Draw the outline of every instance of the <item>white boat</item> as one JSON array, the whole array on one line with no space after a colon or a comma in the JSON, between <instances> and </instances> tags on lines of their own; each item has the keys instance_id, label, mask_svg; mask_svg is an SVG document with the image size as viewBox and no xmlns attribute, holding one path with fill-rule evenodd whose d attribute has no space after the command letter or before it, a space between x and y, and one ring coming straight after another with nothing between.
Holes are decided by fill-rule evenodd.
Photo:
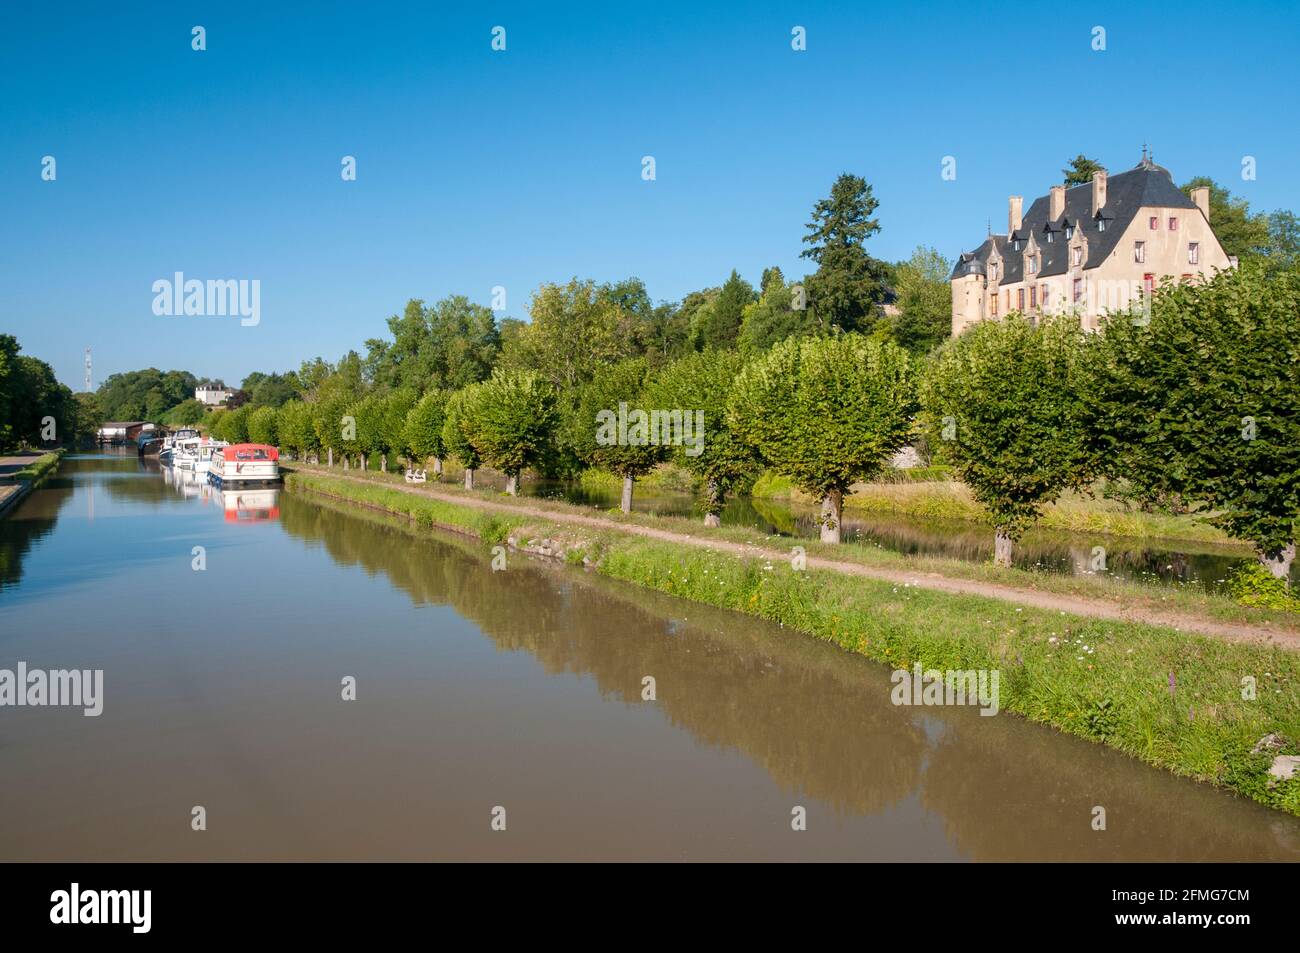
<instances>
[{"instance_id":1,"label":"white boat","mask_svg":"<svg viewBox=\"0 0 1300 953\"><path fill-rule=\"evenodd\" d=\"M229 445L225 442L197 436L183 439L176 442L172 457L172 465L183 470L191 470L198 474L205 474L209 471L213 452Z\"/></svg>"},{"instance_id":2,"label":"white boat","mask_svg":"<svg viewBox=\"0 0 1300 953\"><path fill-rule=\"evenodd\" d=\"M221 447L212 453L208 474L211 481L219 487L226 488L259 484L271 484L280 482L278 463L278 448L269 445L245 443Z\"/></svg>"},{"instance_id":3,"label":"white boat","mask_svg":"<svg viewBox=\"0 0 1300 953\"><path fill-rule=\"evenodd\" d=\"M165 466L175 466L175 455L178 443L201 436L197 429L189 428L182 428L173 433L168 435L164 438L162 447L158 454L160 463Z\"/></svg>"}]
</instances>

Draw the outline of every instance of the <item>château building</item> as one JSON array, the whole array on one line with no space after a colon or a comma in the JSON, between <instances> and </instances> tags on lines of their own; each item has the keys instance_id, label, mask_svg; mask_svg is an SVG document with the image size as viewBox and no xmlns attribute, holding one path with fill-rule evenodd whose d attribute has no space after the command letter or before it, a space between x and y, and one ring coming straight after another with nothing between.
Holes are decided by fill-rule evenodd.
<instances>
[{"instance_id":1,"label":"ch\u00e2teau building","mask_svg":"<svg viewBox=\"0 0 1300 953\"><path fill-rule=\"evenodd\" d=\"M956 335L975 322L1016 312L1031 314L1069 312L1078 314L1085 328L1095 329L1100 316L1136 305L1167 276L1182 281L1235 266L1210 228L1209 188L1193 189L1190 199L1174 183L1168 170L1157 165L1144 149L1142 161L1132 170L1110 176L1102 169L1087 183L1071 187L1057 185L1035 200L1024 215L1022 196L1010 196L1007 234L991 234L975 251L960 254L950 280L952 295L952 333Z\"/></svg>"}]
</instances>

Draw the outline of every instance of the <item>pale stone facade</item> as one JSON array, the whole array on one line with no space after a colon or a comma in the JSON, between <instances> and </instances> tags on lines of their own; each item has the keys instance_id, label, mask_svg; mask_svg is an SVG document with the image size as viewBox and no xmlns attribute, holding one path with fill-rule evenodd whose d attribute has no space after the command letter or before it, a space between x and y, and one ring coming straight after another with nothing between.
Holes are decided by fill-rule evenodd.
<instances>
[{"instance_id":1,"label":"pale stone facade","mask_svg":"<svg viewBox=\"0 0 1300 953\"><path fill-rule=\"evenodd\" d=\"M1167 278L1180 282L1235 266L1210 228L1208 189L1195 189L1191 199L1175 186L1169 173L1144 154L1142 162L1132 170L1109 177L1103 169L1088 183L1072 187L1054 186L1022 215L1023 199L1017 195L1009 199L1007 235L990 235L977 250L960 255L952 275L952 333L956 335L975 322L1016 312L1036 314L1068 312L1078 314L1085 328L1096 329L1100 316L1141 304L1144 293Z\"/></svg>"}]
</instances>

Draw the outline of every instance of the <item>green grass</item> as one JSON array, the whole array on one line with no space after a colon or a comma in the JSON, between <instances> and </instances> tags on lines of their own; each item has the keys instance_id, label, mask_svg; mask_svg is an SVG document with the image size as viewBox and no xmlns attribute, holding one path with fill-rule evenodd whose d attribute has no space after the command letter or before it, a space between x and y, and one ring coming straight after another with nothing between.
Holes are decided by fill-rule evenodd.
<instances>
[{"instance_id":1,"label":"green grass","mask_svg":"<svg viewBox=\"0 0 1300 953\"><path fill-rule=\"evenodd\" d=\"M1300 815L1300 777L1270 787L1267 771L1273 755L1251 755L1251 748L1265 734L1276 733L1288 741L1281 753L1300 753L1300 654L1190 635L1158 626L1091 620L979 596L955 595L824 571L794 572L790 565L644 539L620 531L617 522L598 530L547 522L545 512L506 518L380 486L362 485L312 473L289 473L286 485L410 517L421 525L447 527L497 544L513 533L561 540L571 565L589 557L600 574L686 599L765 618L896 668L999 669L1002 710L1117 749L1160 768L1222 786L1289 813ZM1243 678L1255 679L1256 699L1242 699Z\"/></svg>"},{"instance_id":2,"label":"green grass","mask_svg":"<svg viewBox=\"0 0 1300 953\"><path fill-rule=\"evenodd\" d=\"M22 469L17 471L10 475L14 480L22 482L34 482L44 477L55 467L61 458L63 452L61 449L42 455Z\"/></svg>"}]
</instances>

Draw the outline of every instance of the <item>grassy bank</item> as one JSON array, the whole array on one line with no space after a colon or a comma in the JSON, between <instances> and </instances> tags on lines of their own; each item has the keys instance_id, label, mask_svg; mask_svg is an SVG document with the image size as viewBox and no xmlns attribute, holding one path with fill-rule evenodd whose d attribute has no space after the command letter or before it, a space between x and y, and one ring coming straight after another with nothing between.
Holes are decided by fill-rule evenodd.
<instances>
[{"instance_id":1,"label":"grassy bank","mask_svg":"<svg viewBox=\"0 0 1300 953\"><path fill-rule=\"evenodd\" d=\"M1127 510L1115 500L1089 498L1075 494L1068 494L1056 503L1046 506L1036 526L1044 529L1151 539L1181 540L1232 544L1237 542L1215 527L1193 515L1174 515ZM844 501L846 509L860 513L906 516L927 519L953 519L991 525L988 515L964 484L947 479L942 468L928 468L913 479L855 485ZM792 485L788 478L764 473L752 490L754 497L787 500L811 505L815 502Z\"/></svg>"},{"instance_id":2,"label":"grassy bank","mask_svg":"<svg viewBox=\"0 0 1300 953\"><path fill-rule=\"evenodd\" d=\"M1189 635L1158 626L1086 619L977 596L954 595L818 570L795 573L789 565L645 539L627 534L614 519L595 530L548 521L544 507L504 517L375 483L360 484L312 471L288 474L289 488L316 492L409 517L421 525L444 527L497 543L512 536L522 543L545 538L571 562L586 560L601 574L702 603L763 617L896 668L997 669L1001 672L1001 707L1029 719L1119 749L1158 767L1227 788L1284 811L1300 815L1300 777L1271 785L1267 770L1275 753L1300 754L1300 653ZM1286 739L1281 751L1251 754L1257 740L1273 732ZM1255 679L1256 698L1242 699L1242 679Z\"/></svg>"},{"instance_id":3,"label":"grassy bank","mask_svg":"<svg viewBox=\"0 0 1300 953\"><path fill-rule=\"evenodd\" d=\"M16 471L11 475L17 482L35 482L48 474L58 463L64 451L60 449L40 456L21 470Z\"/></svg>"}]
</instances>

